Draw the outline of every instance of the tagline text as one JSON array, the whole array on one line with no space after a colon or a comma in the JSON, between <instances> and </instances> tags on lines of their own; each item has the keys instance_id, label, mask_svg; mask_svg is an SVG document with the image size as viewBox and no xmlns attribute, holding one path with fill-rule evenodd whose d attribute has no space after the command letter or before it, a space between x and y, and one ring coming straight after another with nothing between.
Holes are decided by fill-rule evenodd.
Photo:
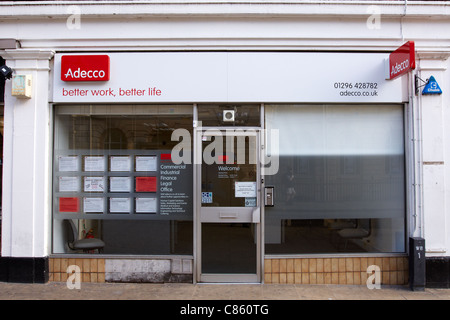
<instances>
[{"instance_id":1,"label":"tagline text","mask_svg":"<svg viewBox=\"0 0 450 320\"><path fill-rule=\"evenodd\" d=\"M163 94L162 90L156 87L151 87L147 88L120 88L116 89L112 88L102 89L79 89L81 88L70 89L62 88L62 96L67 97L117 97L115 96L124 97L130 97L153 96L162 96Z\"/></svg>"}]
</instances>

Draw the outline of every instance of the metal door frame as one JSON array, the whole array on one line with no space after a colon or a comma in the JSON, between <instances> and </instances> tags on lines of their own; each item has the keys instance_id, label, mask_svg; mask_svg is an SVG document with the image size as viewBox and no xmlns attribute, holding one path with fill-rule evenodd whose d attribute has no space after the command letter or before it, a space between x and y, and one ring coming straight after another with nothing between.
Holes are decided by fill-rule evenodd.
<instances>
[{"instance_id":1,"label":"metal door frame","mask_svg":"<svg viewBox=\"0 0 450 320\"><path fill-rule=\"evenodd\" d=\"M263 249L262 241L263 237L262 220L264 210L263 201L261 194L262 187L261 182L261 168L260 164L261 148L261 128L249 127L194 127L194 206L194 282L221 283L262 283L263 257L262 251ZM257 175L256 173L257 185L257 208L253 209L249 218L252 221L244 220L255 225L256 237L256 274L233 274L221 273L217 274L209 273L202 274L201 266L202 264L202 248L201 244L202 234L202 223L208 223L208 221L202 221L201 190L202 143L202 138L203 132L213 136L215 132L227 132L234 136L244 135L249 130L255 134L256 138L255 146ZM232 207L216 207L225 213L238 210L243 210ZM214 222L221 223L229 223L233 221L224 216L222 221L215 219ZM244 222L239 217L232 222ZM237 130L244 133L236 132Z\"/></svg>"}]
</instances>

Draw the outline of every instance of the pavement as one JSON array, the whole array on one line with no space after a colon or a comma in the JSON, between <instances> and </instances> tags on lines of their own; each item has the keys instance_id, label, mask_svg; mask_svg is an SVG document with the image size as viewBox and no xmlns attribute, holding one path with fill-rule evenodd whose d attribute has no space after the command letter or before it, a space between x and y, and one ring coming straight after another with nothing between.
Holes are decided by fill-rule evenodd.
<instances>
[{"instance_id":1,"label":"pavement","mask_svg":"<svg viewBox=\"0 0 450 320\"><path fill-rule=\"evenodd\" d=\"M370 315L404 318L410 316L417 316L417 310L425 310L418 304L418 300L446 304L434 310L445 310L450 299L450 289L435 289L427 288L423 291L412 291L406 286L383 286L379 289L369 289L365 286L346 285L234 284L174 284L124 283L82 283L80 288L69 289L64 282L52 282L45 284L17 284L0 282L0 304L4 304L3 310L14 310L13 314L36 316L36 310L55 311L55 303L73 304L69 308L59 307L57 312L64 311L64 317L71 316L78 318L82 316L91 317L103 317L110 314L143 315L147 318L180 319L191 318L229 319L240 318L275 319L292 318L294 314L298 320L305 316L318 315L322 318L350 315L360 317ZM402 306L396 308L392 306L393 299ZM406 300L411 304L405 307ZM382 303L389 304L385 309Z\"/></svg>"},{"instance_id":2,"label":"pavement","mask_svg":"<svg viewBox=\"0 0 450 320\"><path fill-rule=\"evenodd\" d=\"M380 289L370 289L366 286L350 285L327 285L279 284L162 284L140 283L81 283L79 288L69 289L65 282L51 282L44 284L0 283L0 300L151 300L160 301L164 300L179 301L229 301L234 300L257 301L270 300L274 301L321 300L450 300L450 289L441 289L427 288L423 291L413 291L407 286L392 286L382 285Z\"/></svg>"}]
</instances>

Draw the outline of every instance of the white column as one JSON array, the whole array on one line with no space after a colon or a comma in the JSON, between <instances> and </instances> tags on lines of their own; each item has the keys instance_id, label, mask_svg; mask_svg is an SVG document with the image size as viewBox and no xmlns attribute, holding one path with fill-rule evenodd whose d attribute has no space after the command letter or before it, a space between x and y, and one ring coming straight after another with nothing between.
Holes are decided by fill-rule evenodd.
<instances>
[{"instance_id":1,"label":"white column","mask_svg":"<svg viewBox=\"0 0 450 320\"><path fill-rule=\"evenodd\" d=\"M15 98L11 94L12 81L7 79L5 88L4 121L4 144L2 230L2 256L9 257L44 257L50 254L51 192L51 164L50 160L51 150L51 109L49 105L50 73L50 62L54 52L46 50L19 50L6 50L0 54L6 61L6 64L14 70L16 74L27 74L32 76L32 97L28 99Z\"/></svg>"},{"instance_id":2,"label":"white column","mask_svg":"<svg viewBox=\"0 0 450 320\"><path fill-rule=\"evenodd\" d=\"M446 256L450 254L447 231L450 219L446 216L450 214L446 199L448 199L445 180L448 175L448 164L445 160L446 149L448 149L448 140L444 134L446 119L448 119L448 106L450 103L450 97L448 89L447 91L449 77L447 68L448 64L448 54L421 53L419 63L420 78L424 80L433 75L444 93L440 95L423 95L419 94L421 114L422 136L422 153L423 209L424 234L427 256ZM424 89L421 87L420 92Z\"/></svg>"}]
</instances>

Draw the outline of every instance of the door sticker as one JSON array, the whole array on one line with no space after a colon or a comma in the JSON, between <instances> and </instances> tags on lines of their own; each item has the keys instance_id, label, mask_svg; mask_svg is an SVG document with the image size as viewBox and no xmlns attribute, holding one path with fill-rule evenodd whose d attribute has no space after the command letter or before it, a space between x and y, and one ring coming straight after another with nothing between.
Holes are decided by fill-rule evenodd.
<instances>
[{"instance_id":1,"label":"door sticker","mask_svg":"<svg viewBox=\"0 0 450 320\"><path fill-rule=\"evenodd\" d=\"M204 203L212 203L213 193L211 192L202 192L202 198L201 202Z\"/></svg>"},{"instance_id":2,"label":"door sticker","mask_svg":"<svg viewBox=\"0 0 450 320\"><path fill-rule=\"evenodd\" d=\"M256 202L257 204L257 198L255 197L246 197L245 200L245 207L255 207L257 206Z\"/></svg>"},{"instance_id":3,"label":"door sticker","mask_svg":"<svg viewBox=\"0 0 450 320\"><path fill-rule=\"evenodd\" d=\"M256 182L235 182L235 197L256 197Z\"/></svg>"}]
</instances>

